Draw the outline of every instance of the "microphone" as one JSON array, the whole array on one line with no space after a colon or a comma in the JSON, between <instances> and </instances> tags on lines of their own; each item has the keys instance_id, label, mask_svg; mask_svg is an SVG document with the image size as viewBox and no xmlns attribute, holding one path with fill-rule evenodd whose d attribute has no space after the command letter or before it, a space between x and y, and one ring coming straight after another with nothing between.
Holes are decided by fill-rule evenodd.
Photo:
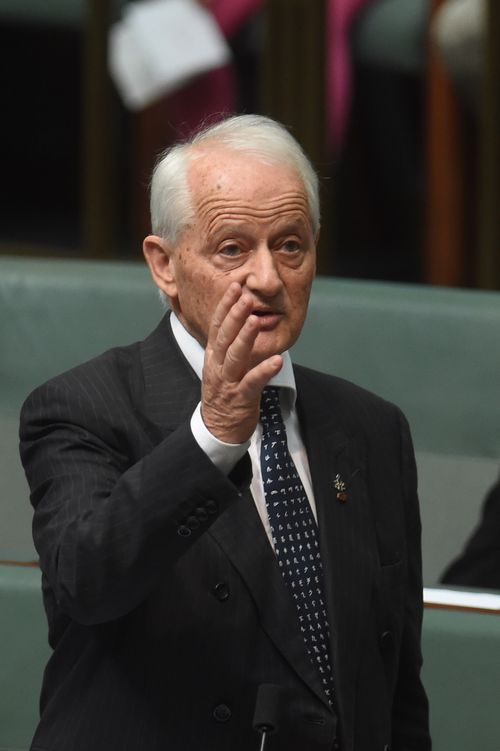
<instances>
[{"instance_id":1,"label":"microphone","mask_svg":"<svg viewBox=\"0 0 500 751\"><path fill-rule=\"evenodd\" d=\"M258 731L262 735L260 751L264 751L267 738L268 735L275 732L279 729L279 719L283 716L282 705L286 692L282 687L272 684L262 684L258 687L253 720L253 728Z\"/></svg>"}]
</instances>

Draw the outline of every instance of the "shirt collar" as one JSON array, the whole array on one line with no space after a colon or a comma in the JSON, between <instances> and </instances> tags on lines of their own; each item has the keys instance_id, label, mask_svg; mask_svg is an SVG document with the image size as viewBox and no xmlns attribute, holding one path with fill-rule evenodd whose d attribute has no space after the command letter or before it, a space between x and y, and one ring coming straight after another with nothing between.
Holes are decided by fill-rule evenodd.
<instances>
[{"instance_id":1,"label":"shirt collar","mask_svg":"<svg viewBox=\"0 0 500 751\"><path fill-rule=\"evenodd\" d=\"M204 350L197 340L188 332L173 311L171 311L170 318L171 329L175 339L184 356L187 360L201 381L204 358ZM286 390L291 409L295 405L296 397L296 386L291 359L288 350L281 354L283 358L283 365L279 373L269 381L269 385L279 387Z\"/></svg>"}]
</instances>

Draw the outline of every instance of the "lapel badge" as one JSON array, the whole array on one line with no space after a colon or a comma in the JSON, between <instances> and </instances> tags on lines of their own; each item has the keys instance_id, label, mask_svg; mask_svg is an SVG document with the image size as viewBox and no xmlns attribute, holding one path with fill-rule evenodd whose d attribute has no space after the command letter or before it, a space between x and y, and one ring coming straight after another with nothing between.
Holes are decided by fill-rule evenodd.
<instances>
[{"instance_id":1,"label":"lapel badge","mask_svg":"<svg viewBox=\"0 0 500 751\"><path fill-rule=\"evenodd\" d=\"M334 482L334 486L337 492L336 495L337 500L343 503L347 501L348 499L347 487L345 483L341 478L340 474L337 474Z\"/></svg>"}]
</instances>

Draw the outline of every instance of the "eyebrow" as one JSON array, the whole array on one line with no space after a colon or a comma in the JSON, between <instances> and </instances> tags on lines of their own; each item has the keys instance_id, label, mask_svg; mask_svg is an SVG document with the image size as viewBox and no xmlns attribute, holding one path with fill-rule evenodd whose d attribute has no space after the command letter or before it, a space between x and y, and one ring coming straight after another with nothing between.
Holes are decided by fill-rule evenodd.
<instances>
[{"instance_id":1,"label":"eyebrow","mask_svg":"<svg viewBox=\"0 0 500 751\"><path fill-rule=\"evenodd\" d=\"M207 234L207 239L216 244L225 238L230 240L240 237L253 239L254 232L243 224L236 225L229 223L212 232L209 230ZM307 231L307 223L302 219L297 218L296 220L288 221L281 226L275 228L271 228L269 234L269 239L271 244L281 237L291 235L298 235L302 237Z\"/></svg>"}]
</instances>

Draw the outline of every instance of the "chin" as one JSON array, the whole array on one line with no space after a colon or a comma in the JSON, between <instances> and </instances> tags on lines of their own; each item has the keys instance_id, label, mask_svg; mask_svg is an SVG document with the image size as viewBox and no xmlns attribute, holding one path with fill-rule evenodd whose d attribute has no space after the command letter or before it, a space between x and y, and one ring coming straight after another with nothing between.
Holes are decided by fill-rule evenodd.
<instances>
[{"instance_id":1,"label":"chin","mask_svg":"<svg viewBox=\"0 0 500 751\"><path fill-rule=\"evenodd\" d=\"M282 338L268 337L259 341L259 337L258 336L252 352L252 358L256 364L274 355L281 354L288 349L290 345Z\"/></svg>"}]
</instances>

